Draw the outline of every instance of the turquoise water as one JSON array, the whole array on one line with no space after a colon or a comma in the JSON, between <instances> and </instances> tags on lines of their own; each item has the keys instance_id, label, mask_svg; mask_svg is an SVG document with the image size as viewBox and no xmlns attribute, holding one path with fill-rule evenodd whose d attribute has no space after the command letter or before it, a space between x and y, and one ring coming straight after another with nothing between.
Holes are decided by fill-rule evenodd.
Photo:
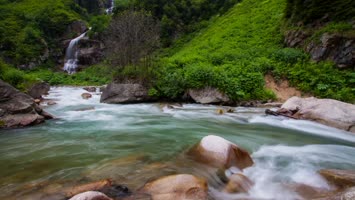
<instances>
[{"instance_id":1,"label":"turquoise water","mask_svg":"<svg viewBox=\"0 0 355 200\"><path fill-rule=\"evenodd\" d=\"M57 101L57 105L45 107L47 111L59 118L38 126L22 129L0 131L0 199L39 199L44 195L60 192L71 185L108 178L112 178L117 183L126 184L133 190L137 189L150 179L169 174L182 173L190 173L207 178L211 186L211 199L229 199L218 191L218 182L212 173L185 157L183 153L206 135L217 135L233 142L249 151L255 161L255 165L245 170L245 174L254 181L255 185L250 193L251 197L278 199L293 199L298 198L297 194L284 188L281 184L292 183L300 183L323 188L331 187L315 172L321 168L355 169L355 136L350 133L311 122L286 119L277 117L265 116L263 108L236 108L236 112L218 116L215 111L219 107L188 104L181 108L169 109L160 104L114 105L99 104L99 95L94 94L92 99L83 100L80 95L85 91L79 88L61 87L52 89L48 98Z\"/></svg>"}]
</instances>

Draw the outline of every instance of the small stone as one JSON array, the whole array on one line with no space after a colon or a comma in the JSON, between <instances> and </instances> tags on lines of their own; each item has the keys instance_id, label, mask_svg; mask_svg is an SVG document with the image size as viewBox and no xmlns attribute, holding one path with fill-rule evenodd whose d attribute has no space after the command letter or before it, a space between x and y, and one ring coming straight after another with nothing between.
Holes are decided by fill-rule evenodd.
<instances>
[{"instance_id":1,"label":"small stone","mask_svg":"<svg viewBox=\"0 0 355 200\"><path fill-rule=\"evenodd\" d=\"M221 115L225 114L226 111L223 109L217 109L216 112L216 114Z\"/></svg>"},{"instance_id":2,"label":"small stone","mask_svg":"<svg viewBox=\"0 0 355 200\"><path fill-rule=\"evenodd\" d=\"M41 101L40 99L35 99L34 102L39 105Z\"/></svg>"},{"instance_id":3,"label":"small stone","mask_svg":"<svg viewBox=\"0 0 355 200\"><path fill-rule=\"evenodd\" d=\"M96 87L84 87L83 89L89 92L93 92L91 93L96 92Z\"/></svg>"},{"instance_id":4,"label":"small stone","mask_svg":"<svg viewBox=\"0 0 355 200\"><path fill-rule=\"evenodd\" d=\"M84 93L81 95L83 99L88 99L92 97L93 96L89 93Z\"/></svg>"}]
</instances>

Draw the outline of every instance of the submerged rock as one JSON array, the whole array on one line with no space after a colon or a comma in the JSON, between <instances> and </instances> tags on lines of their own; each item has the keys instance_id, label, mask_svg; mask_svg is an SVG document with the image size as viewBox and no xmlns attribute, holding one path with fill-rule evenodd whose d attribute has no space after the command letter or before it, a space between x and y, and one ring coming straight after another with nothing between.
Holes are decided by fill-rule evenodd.
<instances>
[{"instance_id":1,"label":"submerged rock","mask_svg":"<svg viewBox=\"0 0 355 200\"><path fill-rule=\"evenodd\" d=\"M12 128L21 127L38 124L43 122L47 119L51 119L54 117L48 113L44 111L37 105L32 97L26 94L19 91L10 85L0 80L0 128L4 127L7 128Z\"/></svg>"},{"instance_id":2,"label":"submerged rock","mask_svg":"<svg viewBox=\"0 0 355 200\"><path fill-rule=\"evenodd\" d=\"M101 96L100 102L105 103L115 104L126 103L135 103L148 102L153 100L153 98L148 95L148 89L141 84L134 83L130 84L130 83L125 84L115 83L110 83L103 91L102 95Z\"/></svg>"},{"instance_id":3,"label":"submerged rock","mask_svg":"<svg viewBox=\"0 0 355 200\"><path fill-rule=\"evenodd\" d=\"M68 200L112 200L112 199L108 197L104 194L100 192L93 191L90 191L86 192L78 194Z\"/></svg>"},{"instance_id":4,"label":"submerged rock","mask_svg":"<svg viewBox=\"0 0 355 200\"><path fill-rule=\"evenodd\" d=\"M41 99L42 97L42 95L48 95L48 93L50 89L50 85L48 83L42 82L40 83L34 84L28 92L28 93L32 98L37 99Z\"/></svg>"},{"instance_id":5,"label":"submerged rock","mask_svg":"<svg viewBox=\"0 0 355 200\"><path fill-rule=\"evenodd\" d=\"M148 183L144 185L140 192L150 194L153 200L167 200L171 199L178 200L207 200L207 195L208 189L206 180L187 174L180 174L178 175L173 175L160 178L154 181Z\"/></svg>"},{"instance_id":6,"label":"submerged rock","mask_svg":"<svg viewBox=\"0 0 355 200\"><path fill-rule=\"evenodd\" d=\"M355 125L355 105L335 100L329 99L306 98L292 97L283 104L281 108L277 111L273 113L269 113L267 114L281 115L297 119L302 119L315 121L319 123L348 131L355 133L355 129L353 128Z\"/></svg>"},{"instance_id":7,"label":"submerged rock","mask_svg":"<svg viewBox=\"0 0 355 200\"><path fill-rule=\"evenodd\" d=\"M89 92L96 92L96 87L84 87L83 89Z\"/></svg>"},{"instance_id":8,"label":"submerged rock","mask_svg":"<svg viewBox=\"0 0 355 200\"><path fill-rule=\"evenodd\" d=\"M319 175L320 173L327 181L336 186L339 187L343 188L344 187L355 186L355 170L346 170L328 169L324 169L319 171Z\"/></svg>"},{"instance_id":9,"label":"submerged rock","mask_svg":"<svg viewBox=\"0 0 355 200\"><path fill-rule=\"evenodd\" d=\"M87 99L92 98L92 95L89 93L84 93L81 95L83 99Z\"/></svg>"},{"instance_id":10,"label":"submerged rock","mask_svg":"<svg viewBox=\"0 0 355 200\"><path fill-rule=\"evenodd\" d=\"M111 187L112 183L111 180L107 179L105 180L103 180L86 184L74 187L70 189L66 192L66 195L67 197L71 197L84 192L89 191L97 191L105 189Z\"/></svg>"},{"instance_id":11,"label":"submerged rock","mask_svg":"<svg viewBox=\"0 0 355 200\"><path fill-rule=\"evenodd\" d=\"M225 192L232 193L246 193L250 190L253 185L253 183L249 178L244 175L240 173L236 173L236 174L231 175L227 184L224 189Z\"/></svg>"},{"instance_id":12,"label":"submerged rock","mask_svg":"<svg viewBox=\"0 0 355 200\"><path fill-rule=\"evenodd\" d=\"M218 136L210 135L205 137L201 140L199 144L192 148L188 153L190 155L197 161L219 168L224 168L226 169L236 165L240 170L253 165L253 161L248 152L245 150L239 147L235 144Z\"/></svg>"},{"instance_id":13,"label":"submerged rock","mask_svg":"<svg viewBox=\"0 0 355 200\"><path fill-rule=\"evenodd\" d=\"M225 94L219 91L218 89L210 87L204 87L206 88L198 89L190 89L188 92L188 93L195 102L203 104L220 104L229 103L230 101L229 97Z\"/></svg>"}]
</instances>

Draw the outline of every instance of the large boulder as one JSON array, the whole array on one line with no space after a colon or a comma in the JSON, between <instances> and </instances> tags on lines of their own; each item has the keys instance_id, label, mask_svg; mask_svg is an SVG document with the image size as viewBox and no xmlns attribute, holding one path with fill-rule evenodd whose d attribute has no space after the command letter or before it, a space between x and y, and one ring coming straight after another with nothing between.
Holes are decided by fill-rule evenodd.
<instances>
[{"instance_id":1,"label":"large boulder","mask_svg":"<svg viewBox=\"0 0 355 200\"><path fill-rule=\"evenodd\" d=\"M39 82L41 83L34 84L30 89L28 92L28 93L32 98L37 99L41 99L42 97L42 95L47 95L50 89L50 85L49 84L44 82Z\"/></svg>"},{"instance_id":2,"label":"large boulder","mask_svg":"<svg viewBox=\"0 0 355 200\"><path fill-rule=\"evenodd\" d=\"M153 100L153 98L148 95L148 89L142 85L140 84L134 83L130 84L130 83L125 84L115 83L110 83L103 91L102 95L101 96L100 102L105 103L115 104L126 103L133 103L148 102Z\"/></svg>"},{"instance_id":3,"label":"large boulder","mask_svg":"<svg viewBox=\"0 0 355 200\"><path fill-rule=\"evenodd\" d=\"M355 170L346 170L328 169L323 169L318 172L327 180L327 181L334 185L338 187L345 188L343 187L355 186Z\"/></svg>"},{"instance_id":4,"label":"large boulder","mask_svg":"<svg viewBox=\"0 0 355 200\"><path fill-rule=\"evenodd\" d=\"M37 105L32 97L26 94L19 91L10 85L0 80L0 128L10 128L21 127L38 124L43 122L47 119L53 118L54 117L44 111Z\"/></svg>"},{"instance_id":5,"label":"large boulder","mask_svg":"<svg viewBox=\"0 0 355 200\"><path fill-rule=\"evenodd\" d=\"M148 183L144 185L140 192L150 194L153 200L207 200L207 195L208 189L206 180L187 174L181 174L177 175L173 175L160 178L157 180Z\"/></svg>"},{"instance_id":6,"label":"large boulder","mask_svg":"<svg viewBox=\"0 0 355 200\"><path fill-rule=\"evenodd\" d=\"M198 89L190 89L188 92L188 93L195 102L203 104L222 104L229 103L230 101L229 97L225 94L219 91L218 89L210 87L204 87L206 88Z\"/></svg>"},{"instance_id":7,"label":"large boulder","mask_svg":"<svg viewBox=\"0 0 355 200\"><path fill-rule=\"evenodd\" d=\"M253 161L248 152L245 150L239 147L235 144L218 136L210 135L203 138L200 143L193 147L188 153L194 160L210 165L214 167L227 169L231 167L237 167L241 170L248 167L253 165Z\"/></svg>"},{"instance_id":8,"label":"large boulder","mask_svg":"<svg viewBox=\"0 0 355 200\"><path fill-rule=\"evenodd\" d=\"M318 99L313 97L309 98L292 97L283 104L279 112L289 111L292 113L291 117L298 119L303 119L315 121L326 125L341 129L348 131L355 132L354 125L355 127L355 105L334 100L330 99Z\"/></svg>"}]
</instances>

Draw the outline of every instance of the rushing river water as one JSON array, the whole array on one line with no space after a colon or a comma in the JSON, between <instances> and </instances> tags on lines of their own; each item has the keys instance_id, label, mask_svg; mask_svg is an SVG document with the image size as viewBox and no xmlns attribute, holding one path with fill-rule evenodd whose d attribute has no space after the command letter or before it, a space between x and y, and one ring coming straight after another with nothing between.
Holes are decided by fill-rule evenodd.
<instances>
[{"instance_id":1,"label":"rushing river water","mask_svg":"<svg viewBox=\"0 0 355 200\"><path fill-rule=\"evenodd\" d=\"M71 185L108 178L112 178L116 183L128 185L132 190L139 188L148 180L164 175L180 173L189 173L208 179L211 199L238 199L238 196L222 194L218 189L219 183L217 176L183 156L185 151L207 135L218 135L237 144L250 152L254 160L255 164L244 172L255 184L250 192L250 196L260 199L298 199L299 195L291 190L285 185L299 183L321 188L331 187L317 174L317 170L324 168L355 169L355 136L347 132L306 121L300 121L264 115L262 108L235 108L237 112L219 115L215 112L218 107L189 104L177 109L169 109L158 104L114 105L100 104L98 93L88 100L81 99L81 94L86 91L79 88L59 87L51 90L47 98L56 100L58 104L44 108L49 112L59 118L34 127L12 130L1 130L0 139L0 199L39 199L45 194L53 193Z\"/></svg>"}]
</instances>

